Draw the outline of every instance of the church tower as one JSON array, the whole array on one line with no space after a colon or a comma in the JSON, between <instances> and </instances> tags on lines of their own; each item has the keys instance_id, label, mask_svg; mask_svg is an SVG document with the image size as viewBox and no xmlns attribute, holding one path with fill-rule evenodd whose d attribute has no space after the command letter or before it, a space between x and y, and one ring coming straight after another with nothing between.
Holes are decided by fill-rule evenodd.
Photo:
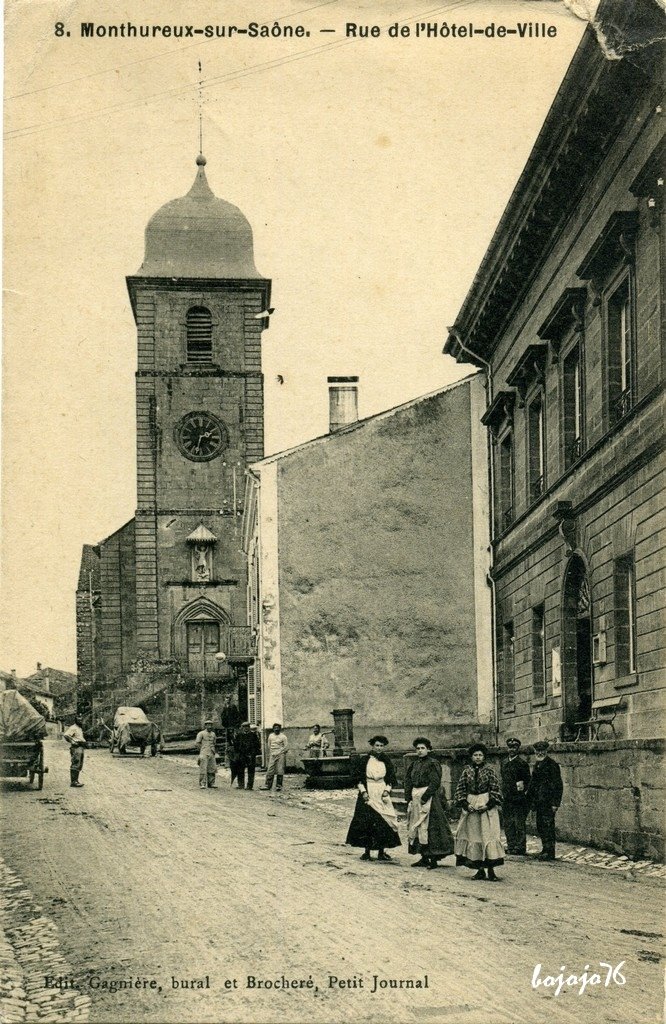
<instances>
[{"instance_id":1,"label":"church tower","mask_svg":"<svg viewBox=\"0 0 666 1024\"><path fill-rule=\"evenodd\" d=\"M176 664L185 684L191 681L193 692L228 692L243 708L246 664L251 660L253 639L246 625L246 581L240 534L246 464L263 457L263 380L261 366L261 331L268 326L271 281L260 276L254 264L252 227L238 208L214 195L206 179L204 156L198 155L196 177L188 194L161 207L145 228L145 260L136 275L126 278L138 334L137 405L137 505L135 521L136 616L135 651L141 667Z\"/></svg>"}]
</instances>

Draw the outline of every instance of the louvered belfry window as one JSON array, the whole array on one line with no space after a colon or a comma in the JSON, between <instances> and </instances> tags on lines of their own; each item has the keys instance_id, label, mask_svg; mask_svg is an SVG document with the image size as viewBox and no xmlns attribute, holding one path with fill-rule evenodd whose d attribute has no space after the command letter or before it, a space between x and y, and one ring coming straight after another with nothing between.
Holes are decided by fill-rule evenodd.
<instances>
[{"instance_id":1,"label":"louvered belfry window","mask_svg":"<svg viewBox=\"0 0 666 1024\"><path fill-rule=\"evenodd\" d=\"M186 321L187 362L200 364L212 362L212 319L210 311L204 307L193 307L187 312Z\"/></svg>"}]
</instances>

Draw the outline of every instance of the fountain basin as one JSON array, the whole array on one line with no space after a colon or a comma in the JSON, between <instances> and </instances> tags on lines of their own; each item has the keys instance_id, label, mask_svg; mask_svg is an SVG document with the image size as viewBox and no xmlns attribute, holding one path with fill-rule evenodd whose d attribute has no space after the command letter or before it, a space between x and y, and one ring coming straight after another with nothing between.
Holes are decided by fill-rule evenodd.
<instances>
[{"instance_id":1,"label":"fountain basin","mask_svg":"<svg viewBox=\"0 0 666 1024\"><path fill-rule=\"evenodd\" d=\"M348 755L319 758L303 758L302 763L305 768L306 774L305 787L310 788L330 789L351 787L354 783L351 771L351 757Z\"/></svg>"}]
</instances>

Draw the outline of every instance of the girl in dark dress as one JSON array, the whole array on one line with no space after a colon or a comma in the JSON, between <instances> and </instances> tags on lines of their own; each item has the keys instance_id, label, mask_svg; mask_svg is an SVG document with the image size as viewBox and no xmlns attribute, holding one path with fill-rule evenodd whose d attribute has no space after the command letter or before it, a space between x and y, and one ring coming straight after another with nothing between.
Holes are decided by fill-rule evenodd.
<instances>
[{"instance_id":1,"label":"girl in dark dress","mask_svg":"<svg viewBox=\"0 0 666 1024\"><path fill-rule=\"evenodd\" d=\"M437 868L439 860L453 853L454 849L453 836L445 812L445 804L441 789L442 770L439 763L432 753L432 743L425 737L418 737L412 742L418 757L408 763L405 778L405 797L408 802L408 848L410 853L420 853L420 859L411 867Z\"/></svg>"},{"instance_id":2,"label":"girl in dark dress","mask_svg":"<svg viewBox=\"0 0 666 1024\"><path fill-rule=\"evenodd\" d=\"M391 788L397 784L397 777L390 758L383 752L389 741L385 736L375 736L369 741L373 751L351 763L358 794L354 812L345 843L365 849L360 859L371 860L371 850L378 850L377 861L391 861L390 857L384 850L399 846L401 842L398 834L397 815L390 798Z\"/></svg>"}]
</instances>

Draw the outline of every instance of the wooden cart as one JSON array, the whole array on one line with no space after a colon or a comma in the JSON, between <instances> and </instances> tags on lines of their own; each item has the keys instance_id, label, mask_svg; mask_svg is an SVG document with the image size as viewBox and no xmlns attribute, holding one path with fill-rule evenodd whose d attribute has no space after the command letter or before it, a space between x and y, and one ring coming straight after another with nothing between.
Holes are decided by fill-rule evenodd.
<instances>
[{"instance_id":1,"label":"wooden cart","mask_svg":"<svg viewBox=\"0 0 666 1024\"><path fill-rule=\"evenodd\" d=\"M26 778L30 787L37 779L37 789L42 791L44 776L49 770L44 764L44 755L43 744L41 740L14 742L2 740L0 744L0 777L4 779L15 778Z\"/></svg>"}]
</instances>

